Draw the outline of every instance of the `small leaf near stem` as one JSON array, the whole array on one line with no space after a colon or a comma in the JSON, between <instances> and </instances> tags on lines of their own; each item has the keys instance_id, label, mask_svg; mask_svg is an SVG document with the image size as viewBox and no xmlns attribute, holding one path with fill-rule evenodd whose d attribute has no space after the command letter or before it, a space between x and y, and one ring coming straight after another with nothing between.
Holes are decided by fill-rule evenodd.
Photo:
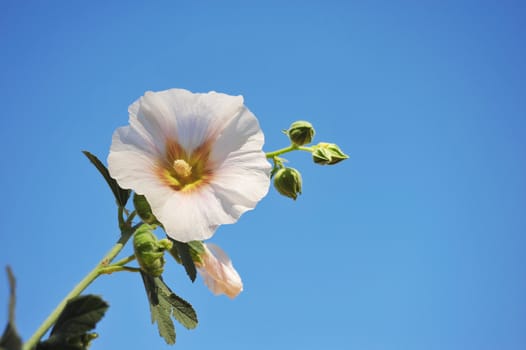
<instances>
[{"instance_id":1,"label":"small leaf near stem","mask_svg":"<svg viewBox=\"0 0 526 350\"><path fill-rule=\"evenodd\" d=\"M92 340L97 338L97 333L88 333L95 328L97 323L101 320L109 306L105 301L98 296L92 295L84 295L72 299L69 301L57 320L52 330L48 339L42 342L37 345L37 350L87 350Z\"/></svg>"},{"instance_id":2,"label":"small leaf near stem","mask_svg":"<svg viewBox=\"0 0 526 350\"><path fill-rule=\"evenodd\" d=\"M77 335L87 332L95 328L96 324L104 315L109 306L105 301L98 296L92 295L83 295L70 300L58 319L57 320L50 334L52 336L59 333L69 333Z\"/></svg>"},{"instance_id":3,"label":"small leaf near stem","mask_svg":"<svg viewBox=\"0 0 526 350\"><path fill-rule=\"evenodd\" d=\"M150 305L151 317L152 323L157 323L159 334L167 344L174 344L176 340L176 336L175 327L172 320L174 318L187 329L192 329L196 327L198 323L197 315L191 304L175 294L164 282L162 277L154 277L143 272L141 274Z\"/></svg>"},{"instance_id":4,"label":"small leaf near stem","mask_svg":"<svg viewBox=\"0 0 526 350\"><path fill-rule=\"evenodd\" d=\"M197 276L197 272L195 264L192 258L191 252L189 244L170 239L173 243L172 247L169 251L172 256L180 263L184 266L186 272L191 281L194 282Z\"/></svg>"}]
</instances>

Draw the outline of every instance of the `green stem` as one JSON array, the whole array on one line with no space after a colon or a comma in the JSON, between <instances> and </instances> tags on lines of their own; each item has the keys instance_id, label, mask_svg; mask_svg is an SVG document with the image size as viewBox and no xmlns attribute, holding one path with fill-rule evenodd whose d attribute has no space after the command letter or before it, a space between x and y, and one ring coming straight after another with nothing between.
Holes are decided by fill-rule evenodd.
<instances>
[{"instance_id":1,"label":"green stem","mask_svg":"<svg viewBox=\"0 0 526 350\"><path fill-rule=\"evenodd\" d=\"M101 268L99 271L100 274L111 274L115 272L127 271L128 272L139 272L142 270L139 268L127 266L112 265L104 268Z\"/></svg>"},{"instance_id":2,"label":"green stem","mask_svg":"<svg viewBox=\"0 0 526 350\"><path fill-rule=\"evenodd\" d=\"M118 266L123 266L129 262L130 262L136 259L135 253L131 255L118 261L114 263L107 267Z\"/></svg>"},{"instance_id":3,"label":"green stem","mask_svg":"<svg viewBox=\"0 0 526 350\"><path fill-rule=\"evenodd\" d=\"M86 289L95 279L101 275L111 262L118 254L133 234L133 230L129 225L126 227L121 227L122 232L119 240L95 267L95 268L88 273L67 295L57 306L31 337L23 346L23 350L30 350L34 348L42 337L55 323L69 300L76 297Z\"/></svg>"},{"instance_id":4,"label":"green stem","mask_svg":"<svg viewBox=\"0 0 526 350\"><path fill-rule=\"evenodd\" d=\"M311 147L299 146L292 144L287 147L271 152L266 153L266 158L272 159L286 153L297 150L312 152L313 148Z\"/></svg>"}]
</instances>

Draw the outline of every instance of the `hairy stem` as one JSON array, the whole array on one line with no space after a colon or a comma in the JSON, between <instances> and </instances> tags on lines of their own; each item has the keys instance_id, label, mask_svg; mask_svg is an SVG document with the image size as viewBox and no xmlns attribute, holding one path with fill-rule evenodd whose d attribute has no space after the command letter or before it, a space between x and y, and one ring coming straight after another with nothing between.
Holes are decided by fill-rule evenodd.
<instances>
[{"instance_id":1,"label":"hairy stem","mask_svg":"<svg viewBox=\"0 0 526 350\"><path fill-rule=\"evenodd\" d=\"M271 152L266 153L266 158L271 159L272 159L286 153L297 150L312 152L312 147L296 146L298 145L291 144L290 146Z\"/></svg>"},{"instance_id":2,"label":"hairy stem","mask_svg":"<svg viewBox=\"0 0 526 350\"><path fill-rule=\"evenodd\" d=\"M123 266L129 262L130 262L136 259L135 253L131 255L118 261L114 263L107 267L119 266Z\"/></svg>"},{"instance_id":3,"label":"hairy stem","mask_svg":"<svg viewBox=\"0 0 526 350\"><path fill-rule=\"evenodd\" d=\"M127 266L112 265L104 268L101 268L99 271L100 274L111 274L115 272L120 272L124 271L131 272L140 272L141 270L140 268Z\"/></svg>"},{"instance_id":4,"label":"hairy stem","mask_svg":"<svg viewBox=\"0 0 526 350\"><path fill-rule=\"evenodd\" d=\"M129 224L127 225L121 225L121 237L111 249L93 269L75 286L57 306L29 339L23 346L23 350L30 350L34 348L42 337L56 322L69 300L78 296L99 276L104 273L104 269L108 267L112 260L116 257L133 234L134 230Z\"/></svg>"}]
</instances>

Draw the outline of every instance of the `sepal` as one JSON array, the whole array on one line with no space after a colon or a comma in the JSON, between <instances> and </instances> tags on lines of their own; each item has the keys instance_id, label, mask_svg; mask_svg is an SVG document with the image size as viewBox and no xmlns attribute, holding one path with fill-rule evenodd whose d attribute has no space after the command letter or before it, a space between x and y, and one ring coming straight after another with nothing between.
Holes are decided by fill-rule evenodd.
<instances>
[{"instance_id":1,"label":"sepal","mask_svg":"<svg viewBox=\"0 0 526 350\"><path fill-rule=\"evenodd\" d=\"M319 144L313 147L312 155L314 163L322 165L332 165L349 158L349 156L344 153L336 144L320 142Z\"/></svg>"},{"instance_id":2,"label":"sepal","mask_svg":"<svg viewBox=\"0 0 526 350\"><path fill-rule=\"evenodd\" d=\"M289 129L285 131L289 138L292 143L298 146L302 146L312 142L315 134L315 131L311 123L304 121L296 121L290 125Z\"/></svg>"},{"instance_id":3,"label":"sepal","mask_svg":"<svg viewBox=\"0 0 526 350\"><path fill-rule=\"evenodd\" d=\"M293 168L285 167L280 169L275 173L274 178L274 185L280 194L293 199L296 200L298 195L301 194L302 188L302 179L301 175L299 171Z\"/></svg>"}]
</instances>

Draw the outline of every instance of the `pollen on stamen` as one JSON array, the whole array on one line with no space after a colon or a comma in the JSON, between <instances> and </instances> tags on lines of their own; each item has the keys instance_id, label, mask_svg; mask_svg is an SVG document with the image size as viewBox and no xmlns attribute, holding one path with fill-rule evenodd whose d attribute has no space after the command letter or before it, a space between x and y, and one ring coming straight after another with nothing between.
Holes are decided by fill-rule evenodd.
<instances>
[{"instance_id":1,"label":"pollen on stamen","mask_svg":"<svg viewBox=\"0 0 526 350\"><path fill-rule=\"evenodd\" d=\"M174 170L179 177L185 178L189 177L192 173L192 168L185 160L181 159L176 159L178 160L174 160L173 165L172 164Z\"/></svg>"}]
</instances>

